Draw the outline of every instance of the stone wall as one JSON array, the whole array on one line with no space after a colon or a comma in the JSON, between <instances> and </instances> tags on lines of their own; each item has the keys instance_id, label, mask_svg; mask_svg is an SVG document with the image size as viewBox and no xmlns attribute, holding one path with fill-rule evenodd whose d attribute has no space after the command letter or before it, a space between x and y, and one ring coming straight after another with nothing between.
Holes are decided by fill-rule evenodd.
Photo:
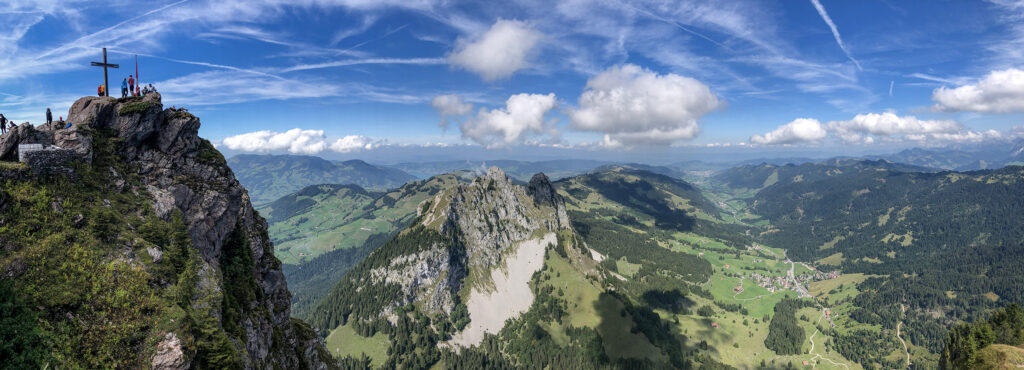
<instances>
[{"instance_id":1,"label":"stone wall","mask_svg":"<svg viewBox=\"0 0 1024 370\"><path fill-rule=\"evenodd\" d=\"M80 160L79 155L74 150L51 147L41 150L29 151L21 154L22 161L34 175L49 175L53 174L70 175L75 173L71 163Z\"/></svg>"}]
</instances>

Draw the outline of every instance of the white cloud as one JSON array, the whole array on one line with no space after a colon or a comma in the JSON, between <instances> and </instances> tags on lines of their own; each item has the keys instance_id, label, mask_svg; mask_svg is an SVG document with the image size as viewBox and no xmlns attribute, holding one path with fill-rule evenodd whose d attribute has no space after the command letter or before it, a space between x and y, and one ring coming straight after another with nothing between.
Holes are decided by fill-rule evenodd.
<instances>
[{"instance_id":1,"label":"white cloud","mask_svg":"<svg viewBox=\"0 0 1024 370\"><path fill-rule=\"evenodd\" d=\"M499 147L520 142L530 133L541 134L550 126L545 119L546 114L558 105L554 94L524 94L510 96L504 108L489 110L481 108L477 115L466 120L461 126L462 136L490 148Z\"/></svg>"},{"instance_id":2,"label":"white cloud","mask_svg":"<svg viewBox=\"0 0 1024 370\"><path fill-rule=\"evenodd\" d=\"M364 150L371 150L379 147L383 145L383 141L370 138L365 136L357 135L349 135L338 139L330 144L330 149L336 152L343 153L347 153L356 152Z\"/></svg>"},{"instance_id":3,"label":"white cloud","mask_svg":"<svg viewBox=\"0 0 1024 370\"><path fill-rule=\"evenodd\" d=\"M933 108L940 111L968 111L990 113L1024 112L1024 71L1014 68L991 72L975 84L970 84L950 89L942 86L934 91L932 97L936 104Z\"/></svg>"},{"instance_id":4,"label":"white cloud","mask_svg":"<svg viewBox=\"0 0 1024 370\"><path fill-rule=\"evenodd\" d=\"M348 153L376 149L385 145L384 141L360 135L350 135L339 138L329 143L323 130L306 130L298 128L294 128L282 133L266 130L240 134L223 139L221 145L231 150L246 152L273 152L286 151L290 153L311 155L320 153L328 149L341 153Z\"/></svg>"},{"instance_id":5,"label":"white cloud","mask_svg":"<svg viewBox=\"0 0 1024 370\"><path fill-rule=\"evenodd\" d=\"M304 130L295 128L282 133L266 130L242 134L225 138L222 143L229 149L247 152L287 151L291 153L314 154L322 152L327 147L323 130Z\"/></svg>"},{"instance_id":6,"label":"white cloud","mask_svg":"<svg viewBox=\"0 0 1024 370\"><path fill-rule=\"evenodd\" d=\"M675 74L660 75L632 64L610 68L590 79L579 99L579 107L569 111L571 126L578 130L601 132L607 134L606 142L630 146L649 144L654 145L668 145L677 141L691 139L701 132L697 121L704 115L722 106L717 96L704 84L697 80Z\"/></svg>"},{"instance_id":7,"label":"white cloud","mask_svg":"<svg viewBox=\"0 0 1024 370\"><path fill-rule=\"evenodd\" d=\"M455 51L448 56L449 61L454 65L464 68L481 76L484 80L491 81L509 77L517 71L527 66L527 58L531 50L542 37L541 33L532 29L524 22L499 19L488 31L472 39L459 38L456 43Z\"/></svg>"},{"instance_id":8,"label":"white cloud","mask_svg":"<svg viewBox=\"0 0 1024 370\"><path fill-rule=\"evenodd\" d=\"M762 145L783 144L793 144L803 142L819 142L830 135L848 144L857 144L868 145L880 142L885 143L916 142L920 145L929 145L970 142L980 142L988 140L1010 138L1014 137L1012 130L1004 133L994 130L989 130L980 132L967 129L954 120L923 120L913 116L900 116L892 112L858 114L851 119L821 123L817 119L800 118L763 135L752 135L749 143Z\"/></svg>"},{"instance_id":9,"label":"white cloud","mask_svg":"<svg viewBox=\"0 0 1024 370\"><path fill-rule=\"evenodd\" d=\"M1003 135L999 132L991 129L983 132L967 131L952 133L933 133L928 136L930 139L942 141L961 142L979 142L992 139L1000 139Z\"/></svg>"},{"instance_id":10,"label":"white cloud","mask_svg":"<svg viewBox=\"0 0 1024 370\"><path fill-rule=\"evenodd\" d=\"M864 135L887 137L895 137L917 135L923 135L960 132L962 126L954 120L921 120L913 116L899 116L891 112L879 113L860 114L849 120L829 122L828 129L836 134L846 142L855 142L865 140Z\"/></svg>"},{"instance_id":11,"label":"white cloud","mask_svg":"<svg viewBox=\"0 0 1024 370\"><path fill-rule=\"evenodd\" d=\"M826 137L828 133L823 125L817 119L803 118L799 118L776 129L763 135L754 135L750 137L749 141L754 144L768 145L787 144L791 144L803 142L816 142Z\"/></svg>"},{"instance_id":12,"label":"white cloud","mask_svg":"<svg viewBox=\"0 0 1024 370\"><path fill-rule=\"evenodd\" d=\"M459 96L452 94L446 94L444 95L436 95L431 101L431 106L433 106L438 113L441 119L438 125L446 130L452 117L464 116L470 112L473 107L473 105L462 100Z\"/></svg>"}]
</instances>

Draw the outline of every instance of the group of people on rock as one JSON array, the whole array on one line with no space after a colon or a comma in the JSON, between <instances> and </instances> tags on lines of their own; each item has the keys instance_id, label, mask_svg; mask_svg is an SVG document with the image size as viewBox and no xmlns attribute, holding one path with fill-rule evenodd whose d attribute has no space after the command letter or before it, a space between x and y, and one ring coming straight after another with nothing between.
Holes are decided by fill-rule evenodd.
<instances>
[{"instance_id":1,"label":"group of people on rock","mask_svg":"<svg viewBox=\"0 0 1024 370\"><path fill-rule=\"evenodd\" d=\"M9 131L13 131L17 126L13 120L9 120L2 114L0 114L0 135L4 135ZM47 108L45 113L46 123L48 125L52 125L53 121L52 113L50 108ZM65 123L64 119L61 115L58 120L58 123L62 125ZM71 127L71 123L69 122L62 128L67 128Z\"/></svg>"},{"instance_id":2,"label":"group of people on rock","mask_svg":"<svg viewBox=\"0 0 1024 370\"><path fill-rule=\"evenodd\" d=\"M13 130L16 126L16 125L13 121L9 121L3 114L0 114L0 135L7 134L5 133L9 130Z\"/></svg>"},{"instance_id":3,"label":"group of people on rock","mask_svg":"<svg viewBox=\"0 0 1024 370\"><path fill-rule=\"evenodd\" d=\"M131 74L129 77L123 79L121 89L122 98L130 96L144 96L150 93L156 92L156 90L151 83L150 85L144 87L140 84L136 84L136 81ZM98 96L109 96L107 91L105 91L106 86L102 84L97 88Z\"/></svg>"}]
</instances>

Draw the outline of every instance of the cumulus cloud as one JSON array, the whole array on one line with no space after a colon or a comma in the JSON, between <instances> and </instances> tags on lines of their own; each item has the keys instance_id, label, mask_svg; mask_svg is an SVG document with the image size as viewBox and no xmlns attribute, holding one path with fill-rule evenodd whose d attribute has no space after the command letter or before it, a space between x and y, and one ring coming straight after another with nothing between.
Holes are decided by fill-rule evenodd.
<instances>
[{"instance_id":1,"label":"cumulus cloud","mask_svg":"<svg viewBox=\"0 0 1024 370\"><path fill-rule=\"evenodd\" d=\"M512 95L506 102L505 107L491 110L481 108L477 115L466 120L461 126L462 136L490 148L499 147L520 142L530 133L542 134L550 126L545 119L547 113L557 106L556 96L552 94L524 94Z\"/></svg>"},{"instance_id":2,"label":"cumulus cloud","mask_svg":"<svg viewBox=\"0 0 1024 370\"><path fill-rule=\"evenodd\" d=\"M992 129L982 132L966 131L951 133L938 133L930 134L927 138L919 139L919 141L929 139L941 141L962 142L979 142L992 139L998 139L1003 137L1002 133Z\"/></svg>"},{"instance_id":3,"label":"cumulus cloud","mask_svg":"<svg viewBox=\"0 0 1024 370\"><path fill-rule=\"evenodd\" d=\"M374 139L360 135L349 135L338 139L330 144L330 149L336 152L343 153L349 153L358 151L375 149L383 145L383 141Z\"/></svg>"},{"instance_id":4,"label":"cumulus cloud","mask_svg":"<svg viewBox=\"0 0 1024 370\"><path fill-rule=\"evenodd\" d=\"M297 127L282 133L266 130L246 133L225 138L221 144L228 149L246 152L269 152L286 151L290 153L311 155L320 153L328 149L341 153L348 153L357 151L374 149L383 145L383 141L359 135L350 135L339 138L329 144L323 130L304 130Z\"/></svg>"},{"instance_id":5,"label":"cumulus cloud","mask_svg":"<svg viewBox=\"0 0 1024 370\"><path fill-rule=\"evenodd\" d=\"M817 119L803 118L799 118L776 129L763 135L754 135L750 137L749 141L754 144L768 145L787 144L791 144L803 142L814 142L822 139L826 137L828 133L823 125Z\"/></svg>"},{"instance_id":6,"label":"cumulus cloud","mask_svg":"<svg viewBox=\"0 0 1024 370\"><path fill-rule=\"evenodd\" d=\"M810 118L797 119L762 135L752 135L748 141L752 144L765 145L788 144L807 142L818 142L831 136L849 144L860 144L869 145L878 142L889 143L910 141L922 144L960 142L977 142L1014 136L1009 133L1003 133L993 130L979 132L966 129L958 122L951 120L925 120L912 116L900 116L892 112L860 114L848 120L833 121L826 123Z\"/></svg>"},{"instance_id":7,"label":"cumulus cloud","mask_svg":"<svg viewBox=\"0 0 1024 370\"><path fill-rule=\"evenodd\" d=\"M440 118L439 126L446 130L452 117L457 117L467 115L472 109L472 104L464 102L461 98L453 94L437 95L431 100L431 104L439 114Z\"/></svg>"},{"instance_id":8,"label":"cumulus cloud","mask_svg":"<svg viewBox=\"0 0 1024 370\"><path fill-rule=\"evenodd\" d=\"M266 130L242 134L225 138L222 143L229 149L250 152L287 151L291 153L315 154L323 151L326 147L324 131L320 130L305 130L294 128L283 133Z\"/></svg>"},{"instance_id":9,"label":"cumulus cloud","mask_svg":"<svg viewBox=\"0 0 1024 370\"><path fill-rule=\"evenodd\" d=\"M590 79L579 99L579 107L569 111L570 125L578 130L606 133L605 143L629 146L644 145L669 145L676 141L692 139L700 132L698 121L704 115L718 108L723 104L708 86L697 80L675 74L660 75L635 65L628 64L610 68Z\"/></svg>"},{"instance_id":10,"label":"cumulus cloud","mask_svg":"<svg viewBox=\"0 0 1024 370\"><path fill-rule=\"evenodd\" d=\"M941 87L933 91L932 99L936 102L934 109L941 111L967 111L991 113L1001 113L1024 112L1024 71L1014 68L991 72L975 84L969 84L954 88Z\"/></svg>"},{"instance_id":11,"label":"cumulus cloud","mask_svg":"<svg viewBox=\"0 0 1024 370\"><path fill-rule=\"evenodd\" d=\"M921 120L913 116L899 116L891 112L860 114L849 120L829 122L828 129L834 132L843 140L849 142L855 142L867 140L866 135L886 137L897 137L913 135L925 135L960 132L962 126L954 120Z\"/></svg>"},{"instance_id":12,"label":"cumulus cloud","mask_svg":"<svg viewBox=\"0 0 1024 370\"><path fill-rule=\"evenodd\" d=\"M461 38L457 40L455 49L448 57L449 62L456 66L464 68L479 75L486 81L492 81L509 77L517 71L527 66L527 58L531 50L542 37L541 33L532 29L525 22L499 19L488 31L471 39Z\"/></svg>"}]
</instances>

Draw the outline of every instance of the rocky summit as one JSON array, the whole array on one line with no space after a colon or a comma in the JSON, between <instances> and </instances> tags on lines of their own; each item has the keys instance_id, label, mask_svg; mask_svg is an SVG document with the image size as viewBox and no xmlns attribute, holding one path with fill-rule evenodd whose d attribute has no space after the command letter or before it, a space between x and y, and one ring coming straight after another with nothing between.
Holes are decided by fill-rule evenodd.
<instances>
[{"instance_id":1,"label":"rocky summit","mask_svg":"<svg viewBox=\"0 0 1024 370\"><path fill-rule=\"evenodd\" d=\"M529 310L537 297L530 284L543 266L548 251L557 249L579 261L586 258L592 266L591 252L577 242L562 199L545 175L537 174L526 187L514 184L500 168L492 167L486 173L470 181L445 188L421 204L417 217L412 224L378 249L348 273L328 296L312 311L311 322L321 331L330 331L347 324L365 335L388 329L391 325L417 325L431 320L408 323L410 306L435 320L439 334L419 338L420 344L429 347L424 357L443 349L477 346L486 336L498 333L508 320L514 320ZM399 366L420 360L397 356L382 365Z\"/></svg>"},{"instance_id":2,"label":"rocky summit","mask_svg":"<svg viewBox=\"0 0 1024 370\"><path fill-rule=\"evenodd\" d=\"M59 165L72 171L43 172L25 165L4 165L3 230L0 239L6 246L0 264L6 273L0 282L18 289L49 289L64 283L35 271L51 266L64 276L72 257L61 257L83 243L83 260L134 278L110 287L123 295L141 294L149 297L135 319L104 314L114 303L90 300L92 295L104 296L105 292L75 292L62 303L31 295L14 305L45 307L37 321L41 351L54 353L34 360L73 367L150 367L163 369L201 367L286 368L328 368L332 361L312 329L290 316L290 295L278 260L274 255L265 220L254 211L247 194L212 143L198 137L200 119L182 109L164 109L159 93L136 98L84 97L75 102L68 113L69 129L60 123L35 127L23 124L0 140L0 160L17 161L19 148L38 143L48 150L73 151L77 160ZM30 225L30 197L43 199L51 216L49 225ZM89 352L60 346L61 338L86 346L91 341L111 341L109 353L101 348ZM104 281L66 282L99 288ZM77 332L95 330L92 338L79 338ZM108 324L119 319L132 323L130 327ZM69 229L53 228L67 218ZM56 243L53 251L43 249L48 243ZM12 227L19 227L23 235L10 232ZM97 274L88 279L103 279Z\"/></svg>"}]
</instances>

